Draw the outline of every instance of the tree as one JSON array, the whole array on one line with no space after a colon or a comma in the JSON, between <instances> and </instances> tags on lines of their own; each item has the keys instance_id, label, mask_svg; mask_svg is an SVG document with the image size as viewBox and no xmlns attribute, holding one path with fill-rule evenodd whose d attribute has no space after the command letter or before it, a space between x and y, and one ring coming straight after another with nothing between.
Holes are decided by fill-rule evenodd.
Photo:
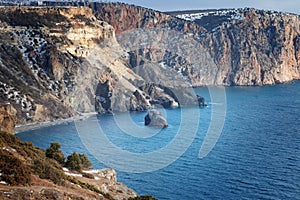
<instances>
[{"instance_id":1,"label":"tree","mask_svg":"<svg viewBox=\"0 0 300 200\"><path fill-rule=\"evenodd\" d=\"M79 154L79 155L83 168L91 168L92 166L92 164L88 158L87 155L83 154Z\"/></svg>"},{"instance_id":2,"label":"tree","mask_svg":"<svg viewBox=\"0 0 300 200\"><path fill-rule=\"evenodd\" d=\"M49 148L46 149L46 157L51 158L55 160L62 165L66 164L65 163L65 157L63 153L60 149L61 147L60 143L54 142L52 143L51 143Z\"/></svg>"},{"instance_id":3,"label":"tree","mask_svg":"<svg viewBox=\"0 0 300 200\"><path fill-rule=\"evenodd\" d=\"M72 153L72 154L67 157L66 165L65 165L68 169L73 170L80 172L82 171L82 162L80 158L79 154L78 154L75 152Z\"/></svg>"}]
</instances>

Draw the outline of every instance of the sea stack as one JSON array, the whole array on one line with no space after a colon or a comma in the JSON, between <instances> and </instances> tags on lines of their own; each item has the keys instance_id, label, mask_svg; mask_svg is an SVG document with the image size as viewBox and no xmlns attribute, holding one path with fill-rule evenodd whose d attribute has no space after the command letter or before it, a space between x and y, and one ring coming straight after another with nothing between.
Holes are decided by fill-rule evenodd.
<instances>
[{"instance_id":1,"label":"sea stack","mask_svg":"<svg viewBox=\"0 0 300 200\"><path fill-rule=\"evenodd\" d=\"M153 109L148 112L148 113L145 117L145 125L148 126L159 128L166 128L168 126L168 122L167 121L158 110L154 109Z\"/></svg>"}]
</instances>

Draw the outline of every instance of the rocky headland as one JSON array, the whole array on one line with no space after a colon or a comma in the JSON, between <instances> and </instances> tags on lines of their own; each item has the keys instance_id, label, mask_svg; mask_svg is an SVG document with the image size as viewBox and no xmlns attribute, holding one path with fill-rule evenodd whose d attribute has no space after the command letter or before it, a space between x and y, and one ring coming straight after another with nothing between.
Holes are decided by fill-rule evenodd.
<instances>
[{"instance_id":1,"label":"rocky headland","mask_svg":"<svg viewBox=\"0 0 300 200\"><path fill-rule=\"evenodd\" d=\"M300 78L299 25L299 15L252 9L216 10L164 13L140 7L118 3L70 3L44 2L43 6L8 6L0 8L0 49L0 102L9 102L17 111L17 125L41 121L48 121L72 117L81 113L97 112L101 114L131 111L143 111L155 107L173 108L183 105L205 105L204 99L194 94L190 87L213 85L260 85L282 83Z\"/></svg>"},{"instance_id":2,"label":"rocky headland","mask_svg":"<svg viewBox=\"0 0 300 200\"><path fill-rule=\"evenodd\" d=\"M130 52L120 45L115 36L115 28L97 16L92 8L86 7L74 7L70 6L46 7L29 7L9 6L0 8L0 21L1 25L0 34L1 51L0 56L0 101L9 102L17 111L17 124L57 120L61 118L68 118L83 113L98 112L98 114L132 111L145 111L151 107L162 106L166 108L177 107L183 104L191 104L198 105L197 96L185 87L189 85L181 80L177 80L170 76L164 78L183 84L169 84L155 83L155 76L142 76L135 72L130 63L131 57ZM154 62L153 67L158 68ZM180 100L177 96L183 96Z\"/></svg>"}]
</instances>

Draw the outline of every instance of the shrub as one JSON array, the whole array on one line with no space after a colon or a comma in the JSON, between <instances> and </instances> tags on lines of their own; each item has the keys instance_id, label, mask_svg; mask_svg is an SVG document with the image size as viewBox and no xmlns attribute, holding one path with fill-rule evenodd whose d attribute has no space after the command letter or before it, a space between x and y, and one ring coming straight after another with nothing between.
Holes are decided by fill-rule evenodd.
<instances>
[{"instance_id":1,"label":"shrub","mask_svg":"<svg viewBox=\"0 0 300 200\"><path fill-rule=\"evenodd\" d=\"M66 165L65 165L68 169L73 170L80 172L82 171L82 164L79 154L78 154L75 152L72 153L72 154L67 157Z\"/></svg>"},{"instance_id":2,"label":"shrub","mask_svg":"<svg viewBox=\"0 0 300 200\"><path fill-rule=\"evenodd\" d=\"M63 153L60 149L61 147L60 143L54 142L52 143L51 143L49 148L46 149L46 157L51 158L55 160L62 165L66 164L65 163L65 157Z\"/></svg>"},{"instance_id":3,"label":"shrub","mask_svg":"<svg viewBox=\"0 0 300 200\"><path fill-rule=\"evenodd\" d=\"M31 172L30 168L24 164L21 160L15 157L7 151L0 149L0 171L2 175L1 174L0 180L4 181L8 184L13 185L26 185L30 184L31 180L30 178Z\"/></svg>"},{"instance_id":4,"label":"shrub","mask_svg":"<svg viewBox=\"0 0 300 200\"><path fill-rule=\"evenodd\" d=\"M85 154L79 154L80 159L82 163L82 167L85 168L91 168L92 166L92 164L88 158Z\"/></svg>"},{"instance_id":5,"label":"shrub","mask_svg":"<svg viewBox=\"0 0 300 200\"><path fill-rule=\"evenodd\" d=\"M44 179L48 179L52 181L56 184L63 185L64 183L65 176L64 174L56 162L52 160L48 159L44 159L40 158L35 160L34 161L33 169L35 174L37 174L40 178Z\"/></svg>"},{"instance_id":6,"label":"shrub","mask_svg":"<svg viewBox=\"0 0 300 200\"><path fill-rule=\"evenodd\" d=\"M83 168L91 168L92 164L88 158L85 154L79 154L75 152L72 153L72 154L67 157L67 160L65 165L68 169L73 170L80 172L81 172Z\"/></svg>"}]
</instances>

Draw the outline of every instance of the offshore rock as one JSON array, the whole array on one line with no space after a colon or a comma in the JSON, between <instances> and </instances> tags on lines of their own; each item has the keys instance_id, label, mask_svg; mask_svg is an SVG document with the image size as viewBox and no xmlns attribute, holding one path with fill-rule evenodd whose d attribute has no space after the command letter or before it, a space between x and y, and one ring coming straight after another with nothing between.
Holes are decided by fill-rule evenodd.
<instances>
[{"instance_id":1,"label":"offshore rock","mask_svg":"<svg viewBox=\"0 0 300 200\"><path fill-rule=\"evenodd\" d=\"M148 113L145 117L145 125L148 126L159 128L166 128L168 126L168 122L167 121L158 110L154 109L153 109L148 112Z\"/></svg>"}]
</instances>

